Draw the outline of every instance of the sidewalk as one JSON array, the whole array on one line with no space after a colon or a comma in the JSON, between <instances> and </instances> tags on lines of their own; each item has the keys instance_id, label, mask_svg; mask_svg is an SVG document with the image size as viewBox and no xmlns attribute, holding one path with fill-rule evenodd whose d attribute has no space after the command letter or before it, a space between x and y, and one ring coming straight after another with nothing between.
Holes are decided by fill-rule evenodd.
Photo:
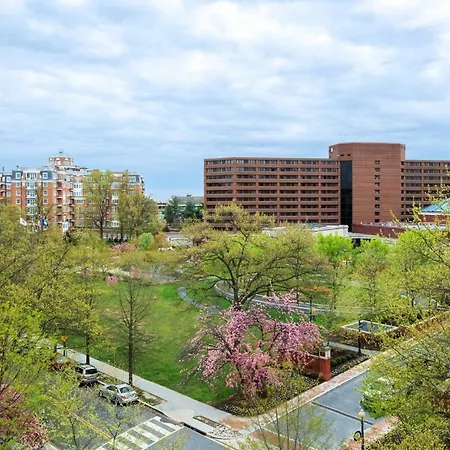
<instances>
[{"instance_id":1,"label":"sidewalk","mask_svg":"<svg viewBox=\"0 0 450 450\"><path fill-rule=\"evenodd\" d=\"M345 350L354 352L358 352L358 348L353 346L336 342L329 342L328 345L333 348ZM381 352L378 351L361 348L361 352L366 355L371 356L375 356Z\"/></svg>"},{"instance_id":2,"label":"sidewalk","mask_svg":"<svg viewBox=\"0 0 450 450\"><path fill-rule=\"evenodd\" d=\"M143 391L163 399L162 403L151 407L155 410L170 418L202 433L214 435L215 427L206 424L194 417L202 417L218 423L231 417L230 414L198 401L165 387L144 379L134 374L133 379L134 386ZM91 357L91 364L95 366L99 371L124 382L128 384L128 372ZM85 355L67 348L67 355L81 363L85 363Z\"/></svg>"}]
</instances>

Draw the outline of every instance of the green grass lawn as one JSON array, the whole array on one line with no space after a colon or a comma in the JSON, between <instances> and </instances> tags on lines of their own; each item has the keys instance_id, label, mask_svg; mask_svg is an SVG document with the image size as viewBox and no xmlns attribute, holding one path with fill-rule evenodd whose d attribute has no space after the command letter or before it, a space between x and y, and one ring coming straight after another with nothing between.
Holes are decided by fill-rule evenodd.
<instances>
[{"instance_id":1,"label":"green grass lawn","mask_svg":"<svg viewBox=\"0 0 450 450\"><path fill-rule=\"evenodd\" d=\"M201 313L198 309L181 301L177 294L177 284L167 284L144 288L145 295L151 302L150 312L146 324L147 331L152 334L152 341L146 344L136 364L136 374L144 378L172 389L204 402L213 404L222 402L234 392L224 387L224 383L218 383L217 387L213 389L204 381L195 378L190 380L185 387L182 383L186 375L186 371L195 366L195 361L186 362L180 362L180 353L185 344L195 333L199 327L198 317ZM98 286L101 291L98 307L101 324L105 327L106 335L101 344L97 344L92 352L92 356L125 369L126 365L126 353L120 349L123 345L117 325L117 318L119 313L118 286L110 286L101 281ZM68 346L80 347L80 339L69 338Z\"/></svg>"},{"instance_id":2,"label":"green grass lawn","mask_svg":"<svg viewBox=\"0 0 450 450\"><path fill-rule=\"evenodd\" d=\"M214 281L210 279L204 279L191 284L188 286L186 286L187 291L187 295L189 296L198 302L207 306L216 306L222 309L226 309L231 306L231 303L221 295L212 287Z\"/></svg>"}]
</instances>

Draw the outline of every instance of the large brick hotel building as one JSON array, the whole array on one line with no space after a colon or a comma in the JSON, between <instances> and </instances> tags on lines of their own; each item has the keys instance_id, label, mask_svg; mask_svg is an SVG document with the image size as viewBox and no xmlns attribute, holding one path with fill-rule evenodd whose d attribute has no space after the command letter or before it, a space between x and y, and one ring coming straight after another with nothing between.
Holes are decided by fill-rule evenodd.
<instances>
[{"instance_id":1,"label":"large brick hotel building","mask_svg":"<svg viewBox=\"0 0 450 450\"><path fill-rule=\"evenodd\" d=\"M204 159L204 194L205 210L210 212L219 204L228 204L234 201L250 211L274 215L278 223L316 222L326 224L343 224L348 225L392 221L393 215L402 221L410 215L413 204L429 205L428 192L435 192L442 184L450 186L450 179L448 172L450 161L422 160L405 160L405 145L392 143L342 143L330 146L328 158L283 158L233 157Z\"/></svg>"}]
</instances>

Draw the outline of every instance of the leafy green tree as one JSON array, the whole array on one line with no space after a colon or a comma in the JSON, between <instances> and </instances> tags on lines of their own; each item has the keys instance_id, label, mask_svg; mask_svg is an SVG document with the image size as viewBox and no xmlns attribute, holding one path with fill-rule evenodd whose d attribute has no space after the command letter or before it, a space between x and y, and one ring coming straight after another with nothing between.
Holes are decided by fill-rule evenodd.
<instances>
[{"instance_id":1,"label":"leafy green tree","mask_svg":"<svg viewBox=\"0 0 450 450\"><path fill-rule=\"evenodd\" d=\"M311 231L301 226L288 226L282 231L278 232L275 238L282 254L285 259L286 282L279 286L273 286L273 288L280 288L290 290L294 290L297 303L311 294L309 289L311 285L317 283L320 274L323 273L323 261L316 250L316 241Z\"/></svg>"},{"instance_id":2,"label":"leafy green tree","mask_svg":"<svg viewBox=\"0 0 450 450\"><path fill-rule=\"evenodd\" d=\"M114 175L108 171L93 170L89 175L84 177L83 184L83 191L86 203L85 214L85 218L87 226L96 228L100 231L100 236L103 240L104 230L112 214L113 209L112 202L112 196L114 179Z\"/></svg>"},{"instance_id":3,"label":"leafy green tree","mask_svg":"<svg viewBox=\"0 0 450 450\"><path fill-rule=\"evenodd\" d=\"M386 416L393 416L398 417L400 437L396 444L403 443L403 448L409 448L405 444L413 442L404 436L405 429L414 436L418 436L420 431L429 435L433 427L436 439L429 442L439 442L438 449L443 443L447 449L450 443L448 407L450 399L450 385L448 376L450 365L450 327L447 315L434 325L424 328L410 329L407 338L400 340L389 339L387 343L391 346L391 351L380 355L374 360L370 370L362 385L363 401L365 406L374 417ZM387 443L384 448L395 448Z\"/></svg>"},{"instance_id":4,"label":"leafy green tree","mask_svg":"<svg viewBox=\"0 0 450 450\"><path fill-rule=\"evenodd\" d=\"M153 242L154 242L154 238L152 234L150 233L143 233L139 238L139 249L142 251L147 251L150 247Z\"/></svg>"},{"instance_id":5,"label":"leafy green tree","mask_svg":"<svg viewBox=\"0 0 450 450\"><path fill-rule=\"evenodd\" d=\"M385 275L389 263L388 256L390 249L389 245L378 237L368 241L363 241L361 246L360 253L356 256L355 270L354 274L356 280L359 284L358 293L362 306L367 310L371 318L375 318L385 304L386 284L387 279L382 275Z\"/></svg>"},{"instance_id":6,"label":"leafy green tree","mask_svg":"<svg viewBox=\"0 0 450 450\"><path fill-rule=\"evenodd\" d=\"M156 202L143 194L135 191L126 191L119 192L118 217L121 228L121 236L126 236L129 238L136 237L143 233L149 232L153 234L161 231L162 227L157 217L157 209Z\"/></svg>"},{"instance_id":7,"label":"leafy green tree","mask_svg":"<svg viewBox=\"0 0 450 450\"><path fill-rule=\"evenodd\" d=\"M194 201L190 199L186 201L185 206L183 212L183 219L192 219L197 218L197 210Z\"/></svg>"},{"instance_id":8,"label":"leafy green tree","mask_svg":"<svg viewBox=\"0 0 450 450\"><path fill-rule=\"evenodd\" d=\"M242 208L235 205L217 207L213 216L207 217L209 221L224 228L228 231L206 228L207 237L202 243L187 250L187 256L189 263L183 266L183 271L186 283L206 278L210 281L210 287L217 285L222 291L226 291L229 295L228 299L235 309L243 309L256 294L265 295L272 292L276 286L284 286L297 275L294 271L289 269L289 259L284 247L286 242L282 236L275 238L263 232L264 228L271 224L271 219L259 214L251 215Z\"/></svg>"},{"instance_id":9,"label":"leafy green tree","mask_svg":"<svg viewBox=\"0 0 450 450\"><path fill-rule=\"evenodd\" d=\"M73 243L57 232L36 233L19 224L19 211L7 206L0 206L0 285L0 395L0 426L2 437L10 448L30 432L29 424L37 424L42 404L34 399L43 397L49 384L48 373L54 357L53 345L62 332L68 331L83 313L85 305L78 291L80 276L80 258L74 251ZM20 408L14 408L17 398L20 398ZM24 416L30 419L24 421Z\"/></svg>"},{"instance_id":10,"label":"leafy green tree","mask_svg":"<svg viewBox=\"0 0 450 450\"><path fill-rule=\"evenodd\" d=\"M328 275L330 282L331 293L329 301L330 309L333 316L336 312L339 300L347 284L347 280L351 272L352 263L355 253L351 240L347 237L336 235L319 235L317 243L317 247L319 252L326 260L328 264Z\"/></svg>"},{"instance_id":11,"label":"leafy green tree","mask_svg":"<svg viewBox=\"0 0 450 450\"><path fill-rule=\"evenodd\" d=\"M173 196L168 202L164 211L164 218L169 226L177 226L180 222L183 215L181 207L179 201L177 197Z\"/></svg>"}]
</instances>

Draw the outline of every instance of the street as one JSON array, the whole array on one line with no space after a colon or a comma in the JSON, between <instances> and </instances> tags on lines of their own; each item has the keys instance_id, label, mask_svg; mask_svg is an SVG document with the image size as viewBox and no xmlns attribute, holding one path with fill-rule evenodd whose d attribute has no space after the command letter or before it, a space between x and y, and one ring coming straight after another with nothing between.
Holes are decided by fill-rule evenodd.
<instances>
[{"instance_id":1,"label":"street","mask_svg":"<svg viewBox=\"0 0 450 450\"><path fill-rule=\"evenodd\" d=\"M358 414L361 408L360 399L361 401L360 387L365 374L363 373L354 378L317 397L308 404L314 406L314 411L322 416L325 422L330 424L326 431L329 438L330 449L336 449L346 440L352 437L354 433L360 429L361 423ZM365 431L369 430L373 425L381 419L376 420L371 417L369 413L365 410ZM289 419L282 419L278 427L282 434L285 427ZM274 423L267 425L267 429L277 432L277 428ZM311 420L311 416L306 416L305 421ZM300 433L305 432L305 428L300 428ZM300 417L304 414L301 412ZM291 433L295 432L291 429ZM307 409L305 414L308 414Z\"/></svg>"},{"instance_id":2,"label":"street","mask_svg":"<svg viewBox=\"0 0 450 450\"><path fill-rule=\"evenodd\" d=\"M190 450L215 450L224 449L221 445L155 412L146 406L138 404L123 407L113 404L107 400L98 396L99 385L79 388L78 392L83 398L85 405L77 414L71 414L72 422L76 424L74 428L67 430L56 427L57 431L53 439L54 444L60 449L75 449L82 448L102 450L143 450L147 449ZM71 430L76 430L75 434Z\"/></svg>"}]
</instances>

